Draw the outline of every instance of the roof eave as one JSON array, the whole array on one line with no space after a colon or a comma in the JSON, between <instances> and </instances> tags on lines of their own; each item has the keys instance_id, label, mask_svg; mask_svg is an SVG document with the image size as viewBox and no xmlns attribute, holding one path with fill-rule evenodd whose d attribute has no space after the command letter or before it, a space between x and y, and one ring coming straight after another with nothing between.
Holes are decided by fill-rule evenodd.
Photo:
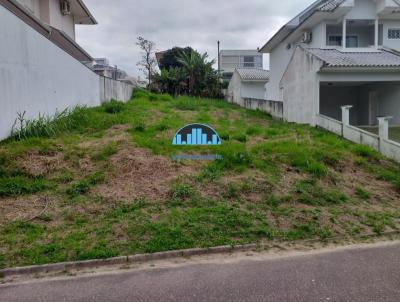
<instances>
[{"instance_id":1,"label":"roof eave","mask_svg":"<svg viewBox=\"0 0 400 302\"><path fill-rule=\"evenodd\" d=\"M380 72L399 72L400 74L400 66L369 66L371 67L363 66L329 66L325 65L318 71L321 73L327 73L348 72L369 72L373 71Z\"/></svg>"},{"instance_id":2,"label":"roof eave","mask_svg":"<svg viewBox=\"0 0 400 302\"><path fill-rule=\"evenodd\" d=\"M82 9L85 13L88 20L88 23L77 23L80 24L94 25L98 24L97 20L94 17L90 11L87 7L82 0L77 0L78 3Z\"/></svg>"}]
</instances>

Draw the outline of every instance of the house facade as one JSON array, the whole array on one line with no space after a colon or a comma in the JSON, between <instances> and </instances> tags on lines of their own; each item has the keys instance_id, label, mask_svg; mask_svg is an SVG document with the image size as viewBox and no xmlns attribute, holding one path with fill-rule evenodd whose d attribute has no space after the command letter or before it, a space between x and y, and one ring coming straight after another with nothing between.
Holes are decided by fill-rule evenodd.
<instances>
[{"instance_id":1,"label":"house facade","mask_svg":"<svg viewBox=\"0 0 400 302\"><path fill-rule=\"evenodd\" d=\"M263 100L265 95L265 90L264 85L268 82L269 78L269 73L267 70L251 68L239 68L234 70L233 75L228 87L227 92L227 98L229 102L235 103L241 106L245 107L245 102L249 100Z\"/></svg>"},{"instance_id":2,"label":"house facade","mask_svg":"<svg viewBox=\"0 0 400 302\"><path fill-rule=\"evenodd\" d=\"M40 5L51 2L45 0L41 1L0 0L0 89L1 93L0 102L0 140L9 137L18 115L24 113L26 119L35 119L40 116L51 116L68 108L73 108L79 105L84 106L97 106L114 98L123 101L130 100L134 86L126 82L118 81L98 75L88 67L88 62L92 62L93 58L75 42L74 37L70 36L60 27L55 23L51 24L52 19L50 14L50 24L43 21L44 15L40 9ZM72 16L75 24L95 22L90 17L90 13L85 12L81 6L81 16L74 10L81 1L69 2L70 6L62 6L63 1L57 1L58 9L65 12L65 16Z\"/></svg>"},{"instance_id":3,"label":"house facade","mask_svg":"<svg viewBox=\"0 0 400 302\"><path fill-rule=\"evenodd\" d=\"M68 35L69 38L75 40L75 25L80 24L93 25L98 23L83 2L82 0L15 0L20 4L34 16L44 23L61 31Z\"/></svg>"},{"instance_id":4,"label":"house facade","mask_svg":"<svg viewBox=\"0 0 400 302\"><path fill-rule=\"evenodd\" d=\"M266 100L283 104L283 118L288 121L315 125L318 113L340 121L342 105L352 105L350 120L351 124L359 126L377 125L377 117L390 115L394 117L390 123L400 125L400 1L394 0L321 0L314 3L286 24L260 49L261 53L270 53L270 78L266 88Z\"/></svg>"},{"instance_id":5,"label":"house facade","mask_svg":"<svg viewBox=\"0 0 400 302\"><path fill-rule=\"evenodd\" d=\"M235 69L241 69L250 68L263 69L263 55L256 50L221 50L219 54L219 68L221 72L224 81L229 82L233 75Z\"/></svg>"}]
</instances>

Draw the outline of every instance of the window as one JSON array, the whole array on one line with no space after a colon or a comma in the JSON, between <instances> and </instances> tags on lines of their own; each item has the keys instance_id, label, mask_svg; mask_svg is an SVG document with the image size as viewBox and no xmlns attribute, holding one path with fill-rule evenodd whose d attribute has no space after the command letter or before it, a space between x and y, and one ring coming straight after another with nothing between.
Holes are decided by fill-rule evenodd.
<instances>
[{"instance_id":1,"label":"window","mask_svg":"<svg viewBox=\"0 0 400 302\"><path fill-rule=\"evenodd\" d=\"M243 61L243 67L254 67L255 65L255 57L253 56L244 56Z\"/></svg>"},{"instance_id":2,"label":"window","mask_svg":"<svg viewBox=\"0 0 400 302\"><path fill-rule=\"evenodd\" d=\"M327 45L330 46L342 46L342 36L336 35L332 36L330 36L328 37L328 41Z\"/></svg>"},{"instance_id":3,"label":"window","mask_svg":"<svg viewBox=\"0 0 400 302\"><path fill-rule=\"evenodd\" d=\"M389 29L388 32L388 39L400 39L400 29Z\"/></svg>"},{"instance_id":4,"label":"window","mask_svg":"<svg viewBox=\"0 0 400 302\"><path fill-rule=\"evenodd\" d=\"M347 35L346 42L346 47L351 48L366 48L375 46L375 20L347 20L346 25L346 31Z\"/></svg>"},{"instance_id":5,"label":"window","mask_svg":"<svg viewBox=\"0 0 400 302\"><path fill-rule=\"evenodd\" d=\"M326 45L329 46L342 46L343 23L344 22L339 22L341 23L327 24L326 27Z\"/></svg>"}]
</instances>

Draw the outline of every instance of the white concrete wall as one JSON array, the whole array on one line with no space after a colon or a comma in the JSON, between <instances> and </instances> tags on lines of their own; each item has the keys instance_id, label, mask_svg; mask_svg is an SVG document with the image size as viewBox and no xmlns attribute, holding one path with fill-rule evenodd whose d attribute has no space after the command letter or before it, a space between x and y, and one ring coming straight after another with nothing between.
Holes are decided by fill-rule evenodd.
<instances>
[{"instance_id":1,"label":"white concrete wall","mask_svg":"<svg viewBox=\"0 0 400 302\"><path fill-rule=\"evenodd\" d=\"M400 143L392 141L371 133L363 130L332 119L322 115L317 115L316 124L319 128L320 127L344 137L346 139L353 142L366 145L380 152L384 155L400 163Z\"/></svg>"},{"instance_id":2,"label":"white concrete wall","mask_svg":"<svg viewBox=\"0 0 400 302\"><path fill-rule=\"evenodd\" d=\"M227 94L226 97L229 102L241 105L243 106L243 101L241 97L241 87L242 87L241 83L241 79L238 73L235 71L231 79L227 90Z\"/></svg>"},{"instance_id":3,"label":"white concrete wall","mask_svg":"<svg viewBox=\"0 0 400 302\"><path fill-rule=\"evenodd\" d=\"M400 39L388 39L388 30L391 29L399 29L400 27L400 20L384 20L383 23L383 45L390 48L400 51Z\"/></svg>"},{"instance_id":4,"label":"white concrete wall","mask_svg":"<svg viewBox=\"0 0 400 302\"><path fill-rule=\"evenodd\" d=\"M270 54L270 79L266 87L266 92L267 100L278 101L282 101L280 93L280 82L292 56L296 46L292 45L290 49L287 49L287 44L282 43L276 47Z\"/></svg>"},{"instance_id":5,"label":"white concrete wall","mask_svg":"<svg viewBox=\"0 0 400 302\"><path fill-rule=\"evenodd\" d=\"M50 25L65 32L69 36L73 39L75 40L75 29L74 20L72 15L68 15L64 16L61 13L60 8L60 4L59 0L49 0L50 21Z\"/></svg>"},{"instance_id":6,"label":"white concrete wall","mask_svg":"<svg viewBox=\"0 0 400 302\"><path fill-rule=\"evenodd\" d=\"M242 82L241 93L241 97L244 98L261 99L259 100L264 99L265 93L265 87L264 87L267 82Z\"/></svg>"},{"instance_id":7,"label":"white concrete wall","mask_svg":"<svg viewBox=\"0 0 400 302\"><path fill-rule=\"evenodd\" d=\"M348 19L358 19L362 20L369 19L375 19L377 14L377 5L375 1L373 0L354 0L354 7L350 12L346 14L345 18Z\"/></svg>"},{"instance_id":8,"label":"white concrete wall","mask_svg":"<svg viewBox=\"0 0 400 302\"><path fill-rule=\"evenodd\" d=\"M18 112L26 112L26 118L36 118L39 114L46 115L52 115L56 112L79 105L96 106L111 96L107 89L101 94L101 85L100 77L74 58L69 55L7 10L2 6L0 6L0 123L0 139L6 138L9 134ZM124 100L129 99L131 95L127 92L126 84L118 82L112 85L123 87L119 90L115 86L112 91L112 97L116 99L123 96L128 97ZM133 86L130 90L132 93Z\"/></svg>"},{"instance_id":9,"label":"white concrete wall","mask_svg":"<svg viewBox=\"0 0 400 302\"><path fill-rule=\"evenodd\" d=\"M283 118L290 122L294 122L315 125L315 119L319 109L319 83L317 77L317 72L320 68L322 63L314 57L308 54L298 46L294 55L284 75L280 84L282 88L283 106Z\"/></svg>"}]
</instances>

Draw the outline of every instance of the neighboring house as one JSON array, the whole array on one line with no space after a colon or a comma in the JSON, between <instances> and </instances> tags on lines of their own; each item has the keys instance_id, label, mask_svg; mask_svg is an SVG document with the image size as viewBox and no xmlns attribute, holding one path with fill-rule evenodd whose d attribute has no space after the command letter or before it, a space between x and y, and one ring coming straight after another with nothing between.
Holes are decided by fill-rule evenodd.
<instances>
[{"instance_id":1,"label":"neighboring house","mask_svg":"<svg viewBox=\"0 0 400 302\"><path fill-rule=\"evenodd\" d=\"M239 68L234 70L232 78L229 84L227 94L227 98L230 102L245 106L245 100L263 100L265 96L265 86L269 79L269 73L267 70L252 68Z\"/></svg>"},{"instance_id":2,"label":"neighboring house","mask_svg":"<svg viewBox=\"0 0 400 302\"><path fill-rule=\"evenodd\" d=\"M81 0L59 1L42 0L38 1L16 0L0 0L0 89L1 93L0 102L0 140L9 135L19 113L25 113L25 119L36 119L39 115L52 116L57 112L80 105L85 106L98 106L102 103L114 99L125 101L131 98L133 85L100 76L88 67L88 63L93 60L91 56L75 42L75 24L96 24L95 20Z\"/></svg>"},{"instance_id":3,"label":"neighboring house","mask_svg":"<svg viewBox=\"0 0 400 302\"><path fill-rule=\"evenodd\" d=\"M270 79L266 87L266 99L273 102L283 103L283 118L288 121L315 125L318 113L341 121L341 105L352 105L350 121L354 125L376 125L378 116L394 115L393 124L400 124L400 1L394 0L322 0L317 1L285 25L261 48L260 52L270 54Z\"/></svg>"},{"instance_id":4,"label":"neighboring house","mask_svg":"<svg viewBox=\"0 0 400 302\"><path fill-rule=\"evenodd\" d=\"M95 58L92 65L90 66L93 71L102 76L116 80L123 80L128 78L128 74L123 70L119 69L115 66L111 66L107 58Z\"/></svg>"},{"instance_id":5,"label":"neighboring house","mask_svg":"<svg viewBox=\"0 0 400 302\"><path fill-rule=\"evenodd\" d=\"M82 24L93 25L98 23L83 2L82 0L14 0L18 2L34 16L44 23L61 31L68 35L69 38L75 40L75 24Z\"/></svg>"},{"instance_id":6,"label":"neighboring house","mask_svg":"<svg viewBox=\"0 0 400 302\"><path fill-rule=\"evenodd\" d=\"M221 50L219 56L219 67L222 74L223 81L229 82L232 77L235 69L241 68L239 69L247 68L254 68L263 69L263 55L256 50Z\"/></svg>"}]
</instances>

